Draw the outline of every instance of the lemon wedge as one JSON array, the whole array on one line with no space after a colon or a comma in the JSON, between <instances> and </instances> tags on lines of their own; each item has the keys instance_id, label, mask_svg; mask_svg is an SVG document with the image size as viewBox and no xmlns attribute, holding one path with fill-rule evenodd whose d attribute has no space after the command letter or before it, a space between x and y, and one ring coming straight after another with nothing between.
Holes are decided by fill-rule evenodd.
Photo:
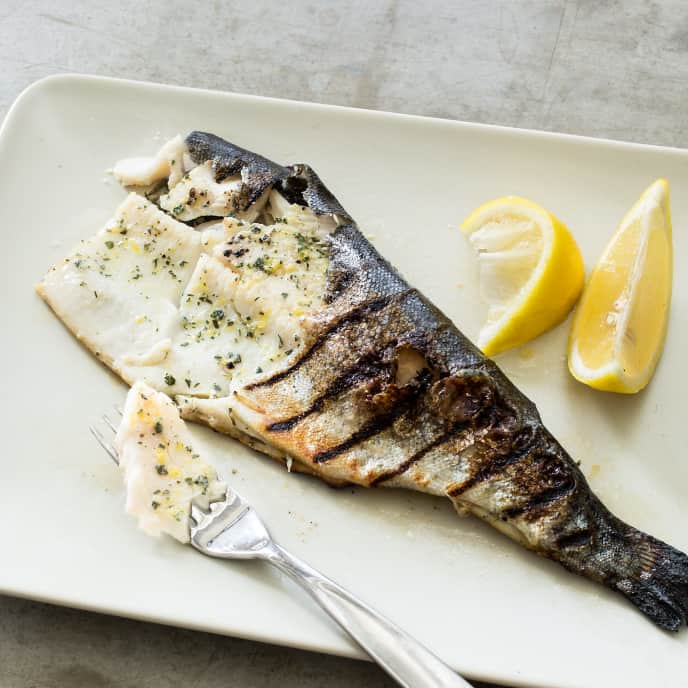
<instances>
[{"instance_id":1,"label":"lemon wedge","mask_svg":"<svg viewBox=\"0 0 688 688\"><path fill-rule=\"evenodd\" d=\"M461 228L478 254L480 287L481 295L488 305L487 320L479 334L478 345L486 355L491 356L531 340L562 321L574 305L582 289L584 278L583 261L576 242L564 224L542 207L526 199L511 196L492 200L477 208L463 223Z\"/></svg>"},{"instance_id":2,"label":"lemon wedge","mask_svg":"<svg viewBox=\"0 0 688 688\"><path fill-rule=\"evenodd\" d=\"M671 299L673 262L672 237L668 182L660 178L646 190L623 219L592 272L573 321L569 343L568 359L570 372L578 380L596 389L624 393L636 393L648 384L660 357L666 333Z\"/></svg>"}]
</instances>

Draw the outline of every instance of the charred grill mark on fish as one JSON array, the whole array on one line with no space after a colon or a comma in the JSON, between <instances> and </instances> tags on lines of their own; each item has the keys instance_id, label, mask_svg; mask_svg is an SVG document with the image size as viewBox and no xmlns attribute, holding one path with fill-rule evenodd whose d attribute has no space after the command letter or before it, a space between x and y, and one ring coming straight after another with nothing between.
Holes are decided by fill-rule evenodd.
<instances>
[{"instance_id":1,"label":"charred grill mark on fish","mask_svg":"<svg viewBox=\"0 0 688 688\"><path fill-rule=\"evenodd\" d=\"M334 446L319 452L313 458L314 463L321 464L331 460L376 435L388 429L399 418L413 410L418 397L427 389L430 379L429 374L419 376L413 384L400 388L390 384L381 390L376 390L374 385L369 391L369 403L376 412L357 430L345 440Z\"/></svg>"},{"instance_id":2,"label":"charred grill mark on fish","mask_svg":"<svg viewBox=\"0 0 688 688\"><path fill-rule=\"evenodd\" d=\"M397 478L407 471L421 460L430 452L449 442L459 434L467 429L467 424L457 423L449 430L441 434L412 455L403 461L397 467L380 474L371 481L370 486L378 486L394 478Z\"/></svg>"},{"instance_id":3,"label":"charred grill mark on fish","mask_svg":"<svg viewBox=\"0 0 688 688\"><path fill-rule=\"evenodd\" d=\"M592 534L591 531L587 529L583 529L562 535L557 540L557 546L562 549L575 548L583 547L589 544L592 538Z\"/></svg>"},{"instance_id":4,"label":"charred grill mark on fish","mask_svg":"<svg viewBox=\"0 0 688 688\"><path fill-rule=\"evenodd\" d=\"M527 447L519 451L501 451L493 446L489 448L486 443L483 447L482 462L475 462L472 473L466 480L447 486L447 493L450 498L457 499L466 492L480 484L497 476L510 466L528 458L531 447Z\"/></svg>"},{"instance_id":5,"label":"charred grill mark on fish","mask_svg":"<svg viewBox=\"0 0 688 688\"><path fill-rule=\"evenodd\" d=\"M324 392L315 398L311 405L303 411L289 418L275 422L267 426L267 430L271 432L280 432L292 429L298 423L310 415L323 410L324 402L338 396L343 392L363 382L371 380L383 372L386 365L377 353L369 353L345 370L342 374L337 376Z\"/></svg>"},{"instance_id":6,"label":"charred grill mark on fish","mask_svg":"<svg viewBox=\"0 0 688 688\"><path fill-rule=\"evenodd\" d=\"M504 518L508 519L528 514L531 519L536 517L535 510L545 506L570 494L575 488L577 483L573 477L567 477L558 485L547 489L530 497L528 501L518 506L503 510L501 514Z\"/></svg>"},{"instance_id":7,"label":"charred grill mark on fish","mask_svg":"<svg viewBox=\"0 0 688 688\"><path fill-rule=\"evenodd\" d=\"M318 335L313 343L289 366L266 379L245 385L247 390L252 390L262 387L270 386L287 378L308 362L311 357L324 346L331 337L348 325L362 320L368 315L384 308L390 302L390 297L382 297L360 305L328 325L324 331Z\"/></svg>"}]
</instances>

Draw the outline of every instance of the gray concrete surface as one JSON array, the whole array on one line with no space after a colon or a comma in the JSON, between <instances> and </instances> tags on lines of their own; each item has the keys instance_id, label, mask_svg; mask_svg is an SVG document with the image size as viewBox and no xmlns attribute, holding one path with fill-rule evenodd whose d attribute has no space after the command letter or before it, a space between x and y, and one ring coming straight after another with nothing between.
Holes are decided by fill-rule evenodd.
<instances>
[{"instance_id":1,"label":"gray concrete surface","mask_svg":"<svg viewBox=\"0 0 688 688\"><path fill-rule=\"evenodd\" d=\"M43 76L67 70L508 125L679 146L688 144L688 119L684 116L688 92L688 4L683 0L650 1L548 0L468 0L308 1L270 2L266 0L197 2L185 0L114 1L58 0L0 0L0 118L23 88ZM125 688L237 686L242 687L392 686L392 682L372 665L248 642L116 619L0 596L0 688Z\"/></svg>"}]
</instances>

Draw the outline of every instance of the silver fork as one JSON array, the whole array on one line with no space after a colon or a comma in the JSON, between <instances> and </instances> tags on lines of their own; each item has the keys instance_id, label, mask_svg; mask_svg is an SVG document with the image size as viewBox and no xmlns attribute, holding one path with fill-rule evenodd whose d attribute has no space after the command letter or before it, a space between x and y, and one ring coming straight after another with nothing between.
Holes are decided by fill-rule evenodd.
<instances>
[{"instance_id":1,"label":"silver fork","mask_svg":"<svg viewBox=\"0 0 688 688\"><path fill-rule=\"evenodd\" d=\"M192 546L208 556L226 559L259 559L269 562L304 588L337 623L383 668L400 684L406 688L471 688L470 684L460 677L434 654L392 622L331 580L275 543L254 508L229 486L224 499L211 504L208 512L192 502L190 537ZM116 450L97 427L91 426L90 431L115 463L119 463ZM101 419L110 432L116 433L115 424L106 416Z\"/></svg>"}]
</instances>

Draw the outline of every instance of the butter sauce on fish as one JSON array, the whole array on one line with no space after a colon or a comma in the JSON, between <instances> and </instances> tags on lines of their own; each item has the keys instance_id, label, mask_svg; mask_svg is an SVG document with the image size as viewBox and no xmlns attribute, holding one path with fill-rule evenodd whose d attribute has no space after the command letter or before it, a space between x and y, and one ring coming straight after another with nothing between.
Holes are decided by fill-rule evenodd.
<instances>
[{"instance_id":1,"label":"butter sauce on fish","mask_svg":"<svg viewBox=\"0 0 688 688\"><path fill-rule=\"evenodd\" d=\"M98 357L131 384L138 379L175 397L184 417L210 426L330 483L408 488L450 498L459 513L475 514L524 546L623 594L663 629L678 630L688 616L688 556L616 519L591 491L577 465L544 427L535 406L436 308L394 270L366 240L348 214L307 165L283 167L210 134L194 132L185 139L174 138L155 157L124 160L113 169L119 180L133 191L107 226L49 272L37 290L64 322Z\"/></svg>"}]
</instances>

